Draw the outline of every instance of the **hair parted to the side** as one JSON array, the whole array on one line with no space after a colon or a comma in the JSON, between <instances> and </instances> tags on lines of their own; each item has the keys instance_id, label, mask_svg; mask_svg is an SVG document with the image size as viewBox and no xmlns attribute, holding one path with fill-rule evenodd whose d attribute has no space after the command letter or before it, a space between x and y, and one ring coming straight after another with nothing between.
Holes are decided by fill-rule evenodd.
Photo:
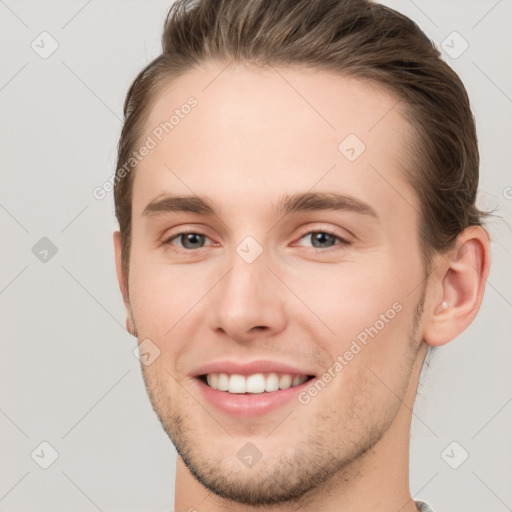
<instances>
[{"instance_id":1,"label":"hair parted to the side","mask_svg":"<svg viewBox=\"0 0 512 512\"><path fill-rule=\"evenodd\" d=\"M165 21L162 39L162 54L146 66L136 77L129 88L124 105L124 123L118 146L117 174L142 139L145 121L160 91L173 79L208 62L235 63L320 69L378 84L393 94L406 114L415 142L409 149L411 160L407 178L419 197L421 207L419 236L426 268L430 266L433 254L451 249L458 234L469 226L480 225L487 214L475 207L479 175L479 156L476 131L467 93L459 77L441 58L439 51L415 23L405 16L387 7L368 0L177 0L171 7ZM115 209L121 232L123 269L128 277L131 237L132 190L135 170L116 177L114 187Z\"/></svg>"}]
</instances>

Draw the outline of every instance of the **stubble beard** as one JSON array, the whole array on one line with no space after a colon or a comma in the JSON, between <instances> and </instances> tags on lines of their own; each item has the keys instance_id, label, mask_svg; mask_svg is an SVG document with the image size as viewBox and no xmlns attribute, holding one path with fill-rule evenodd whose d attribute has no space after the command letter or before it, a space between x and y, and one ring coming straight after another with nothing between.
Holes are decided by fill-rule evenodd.
<instances>
[{"instance_id":1,"label":"stubble beard","mask_svg":"<svg viewBox=\"0 0 512 512\"><path fill-rule=\"evenodd\" d=\"M218 496L243 505L265 507L302 501L314 494L330 492L334 478L341 485L347 485L357 476L365 455L377 444L391 426L399 410L399 405L384 412L377 423L370 425L362 420L372 415L367 409L367 396L362 393L354 398L349 415L346 410L343 418L356 417L359 430L340 428L339 410L332 408L320 416L312 418L307 431L288 454L264 456L253 468L246 469L238 459L219 451L209 456L200 450L200 441L208 438L205 424L197 425L187 413L186 406L177 412L165 387L165 378L170 377L165 370L154 376L147 368L143 367L143 375L152 406L162 425L189 471L202 486ZM425 298L424 292L422 298L418 301L409 334L409 352L406 358L407 371L403 381L405 392L421 343L417 335ZM235 441L229 437L224 445L232 446ZM219 428L212 427L212 432L220 432ZM293 419L287 426L293 429Z\"/></svg>"}]
</instances>

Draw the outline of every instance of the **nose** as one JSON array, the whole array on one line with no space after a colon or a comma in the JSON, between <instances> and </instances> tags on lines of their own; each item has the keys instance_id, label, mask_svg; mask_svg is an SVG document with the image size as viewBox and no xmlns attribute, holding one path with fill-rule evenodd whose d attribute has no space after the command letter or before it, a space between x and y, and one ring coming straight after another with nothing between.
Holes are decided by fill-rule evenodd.
<instances>
[{"instance_id":1,"label":"nose","mask_svg":"<svg viewBox=\"0 0 512 512\"><path fill-rule=\"evenodd\" d=\"M219 333L223 333L232 339L240 343L276 335L284 329L286 325L285 303L282 290L276 277L267 267L266 259L263 255L251 263L245 261L236 254L233 255L231 269L216 287L215 293L211 296L210 319L210 327Z\"/></svg>"}]
</instances>

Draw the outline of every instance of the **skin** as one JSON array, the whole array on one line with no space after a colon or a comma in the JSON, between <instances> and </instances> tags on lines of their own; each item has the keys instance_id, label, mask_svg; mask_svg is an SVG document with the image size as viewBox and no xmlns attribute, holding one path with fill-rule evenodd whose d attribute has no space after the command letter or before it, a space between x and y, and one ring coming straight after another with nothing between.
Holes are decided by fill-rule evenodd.
<instances>
[{"instance_id":1,"label":"skin","mask_svg":"<svg viewBox=\"0 0 512 512\"><path fill-rule=\"evenodd\" d=\"M472 226L459 235L457 246L449 255L437 255L426 279L418 237L420 202L402 174L408 160L404 142L412 133L393 96L369 83L328 73L292 68L259 68L211 63L175 79L160 95L147 118L145 137L192 95L199 103L137 166L133 190L132 233L129 279L122 270L120 232L114 233L117 273L126 308L128 329L142 341L148 338L160 349L160 356L142 370L152 404L178 451L175 511L251 511L264 504L269 511L295 510L409 512L416 510L409 488L409 445L411 412L427 347L443 345L461 333L472 321L480 305L489 268L489 240L484 229ZM233 418L204 401L191 374L200 365L219 359L241 360L270 359L291 364L321 376L363 331L397 302L402 308L306 406L294 400L260 417ZM312 191L350 195L372 206L378 217L350 211L321 210L277 215L272 208L284 195ZM142 216L146 205L163 194L207 196L215 203L215 216L176 211ZM365 142L366 150L352 163L337 148L351 132ZM246 263L235 250L246 236L252 236L264 251L253 263ZM263 457L250 469L241 463L236 454L248 441L255 445ZM176 235L186 230L205 235L186 247L187 239ZM335 233L316 248L313 232Z\"/></svg>"}]
</instances>

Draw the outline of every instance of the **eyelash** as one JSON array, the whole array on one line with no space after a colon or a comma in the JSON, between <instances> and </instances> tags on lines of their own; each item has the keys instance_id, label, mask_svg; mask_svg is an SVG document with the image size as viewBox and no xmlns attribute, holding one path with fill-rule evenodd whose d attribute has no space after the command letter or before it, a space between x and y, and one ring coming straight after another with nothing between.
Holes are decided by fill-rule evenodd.
<instances>
[{"instance_id":1,"label":"eyelash","mask_svg":"<svg viewBox=\"0 0 512 512\"><path fill-rule=\"evenodd\" d=\"M336 250L337 248L349 246L351 243L334 232L329 230L321 229L323 230L310 230L303 233L298 239L300 242L305 236L319 233L326 234L332 236L340 242L331 247L324 248L314 247L309 248L316 251L327 252L331 250ZM191 231L182 231L177 233L166 239L163 243L163 245L172 246L171 241L177 239L183 235L192 234L203 236L208 240L208 236L204 234L197 231L189 230ZM201 247L196 249L178 248L172 250L178 251L183 250L186 252L192 252L200 250L206 247Z\"/></svg>"}]
</instances>

